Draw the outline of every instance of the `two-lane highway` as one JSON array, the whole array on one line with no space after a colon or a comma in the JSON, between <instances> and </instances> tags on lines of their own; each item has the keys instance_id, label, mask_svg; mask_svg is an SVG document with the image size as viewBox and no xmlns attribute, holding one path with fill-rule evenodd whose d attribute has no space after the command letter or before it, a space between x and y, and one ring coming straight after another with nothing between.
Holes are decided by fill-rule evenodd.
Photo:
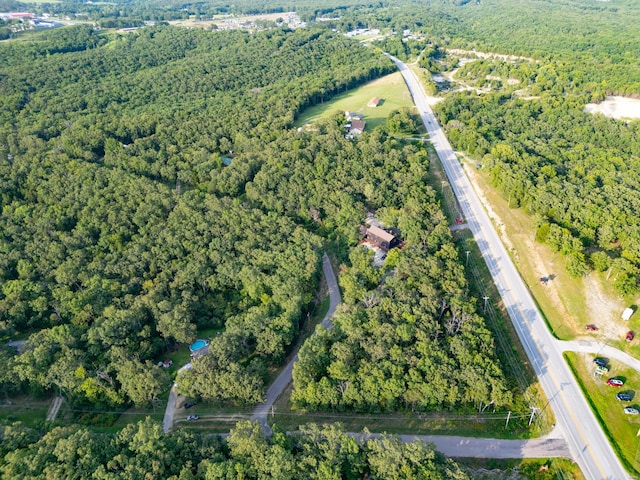
<instances>
[{"instance_id":1,"label":"two-lane highway","mask_svg":"<svg viewBox=\"0 0 640 480\"><path fill-rule=\"evenodd\" d=\"M390 57L396 63L406 82L433 144L444 167L446 174L480 250L486 262L521 341L543 388L569 446L573 458L580 466L587 479L603 479L620 480L630 478L615 454L563 358L559 347L549 331L528 290L507 253L499 237L429 106L423 88L416 76L405 64L394 58Z\"/></svg>"}]
</instances>

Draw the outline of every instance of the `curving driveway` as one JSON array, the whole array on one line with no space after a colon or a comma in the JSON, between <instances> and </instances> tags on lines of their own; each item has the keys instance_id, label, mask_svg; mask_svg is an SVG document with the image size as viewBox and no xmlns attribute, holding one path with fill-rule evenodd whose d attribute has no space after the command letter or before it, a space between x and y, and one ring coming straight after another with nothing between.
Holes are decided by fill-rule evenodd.
<instances>
[{"instance_id":1,"label":"curving driveway","mask_svg":"<svg viewBox=\"0 0 640 480\"><path fill-rule=\"evenodd\" d=\"M267 416L272 406L280 395L281 395L292 380L292 373L293 365L298 359L298 354L295 355L272 384L267 391L264 403L257 406L250 419L260 422L265 432L270 434L270 429L267 424ZM341 302L341 298L336 277L326 252L323 256L323 271L327 284L330 297L330 304L327 312L320 324L330 329L331 324L330 320L334 313L337 307Z\"/></svg>"},{"instance_id":2,"label":"curving driveway","mask_svg":"<svg viewBox=\"0 0 640 480\"><path fill-rule=\"evenodd\" d=\"M550 434L539 438L523 440L514 440L437 435L397 435L403 442L410 442L418 440L433 443L437 450L450 457L502 458L538 458L571 457L571 453L566 441L562 437L560 428L556 427ZM281 395L292 380L292 371L293 365L297 359L295 355L267 391L265 402L257 406L250 419L260 422L266 435L270 433L270 429L267 424L267 417L271 407L277 399ZM330 307L321 324L328 328L332 328L330 320L341 301L337 280L326 253L323 257L323 271L328 287L330 298ZM176 401L176 395L172 388L163 423L165 433L169 432L173 423L173 417ZM360 439L381 437L381 434L348 433Z\"/></svg>"},{"instance_id":3,"label":"curving driveway","mask_svg":"<svg viewBox=\"0 0 640 480\"><path fill-rule=\"evenodd\" d=\"M614 359L632 368L640 373L640 360L639 360L624 352L608 345L606 343L582 340L562 341L557 339L557 343L562 351L568 351L582 353L591 353L611 359Z\"/></svg>"}]
</instances>

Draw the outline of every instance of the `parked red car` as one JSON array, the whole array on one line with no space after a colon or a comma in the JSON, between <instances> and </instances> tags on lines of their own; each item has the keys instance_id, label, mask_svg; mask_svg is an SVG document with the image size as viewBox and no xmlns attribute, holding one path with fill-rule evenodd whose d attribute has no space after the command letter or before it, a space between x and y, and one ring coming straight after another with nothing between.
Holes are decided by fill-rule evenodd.
<instances>
[{"instance_id":1,"label":"parked red car","mask_svg":"<svg viewBox=\"0 0 640 480\"><path fill-rule=\"evenodd\" d=\"M586 324L586 330L589 331L597 331L598 329L596 325L592 324L588 324L587 326Z\"/></svg>"},{"instance_id":2,"label":"parked red car","mask_svg":"<svg viewBox=\"0 0 640 480\"><path fill-rule=\"evenodd\" d=\"M615 378L609 378L606 383L610 386L616 387L620 387L624 385L624 383L622 380Z\"/></svg>"},{"instance_id":3,"label":"parked red car","mask_svg":"<svg viewBox=\"0 0 640 480\"><path fill-rule=\"evenodd\" d=\"M634 338L634 333L631 331L629 331L626 335L626 341L629 342L633 340Z\"/></svg>"}]
</instances>

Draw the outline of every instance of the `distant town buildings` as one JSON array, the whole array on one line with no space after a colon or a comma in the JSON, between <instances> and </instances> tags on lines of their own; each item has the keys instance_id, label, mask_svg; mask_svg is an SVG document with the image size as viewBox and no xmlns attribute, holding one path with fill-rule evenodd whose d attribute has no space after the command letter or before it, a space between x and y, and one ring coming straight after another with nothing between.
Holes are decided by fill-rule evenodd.
<instances>
[{"instance_id":1,"label":"distant town buildings","mask_svg":"<svg viewBox=\"0 0 640 480\"><path fill-rule=\"evenodd\" d=\"M51 20L50 15L48 14L43 14L41 18L36 17L35 13L25 12L0 12L0 19L7 22L10 22L11 31L15 33L21 31L36 29L61 27L63 24L59 22Z\"/></svg>"},{"instance_id":2,"label":"distant town buildings","mask_svg":"<svg viewBox=\"0 0 640 480\"><path fill-rule=\"evenodd\" d=\"M31 13L27 12L0 12L0 19L5 20L14 20L25 19L27 20L35 18L35 15Z\"/></svg>"}]
</instances>

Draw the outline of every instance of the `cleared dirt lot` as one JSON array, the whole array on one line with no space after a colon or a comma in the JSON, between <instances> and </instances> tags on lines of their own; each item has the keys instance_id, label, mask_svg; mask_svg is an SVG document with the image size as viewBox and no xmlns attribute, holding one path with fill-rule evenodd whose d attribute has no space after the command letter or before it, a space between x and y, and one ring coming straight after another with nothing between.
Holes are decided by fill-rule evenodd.
<instances>
[{"instance_id":1,"label":"cleared dirt lot","mask_svg":"<svg viewBox=\"0 0 640 480\"><path fill-rule=\"evenodd\" d=\"M617 119L635 119L640 118L640 100L617 96L609 96L603 102L597 103L590 103L585 106L585 111L589 113L601 113L609 117Z\"/></svg>"}]
</instances>

